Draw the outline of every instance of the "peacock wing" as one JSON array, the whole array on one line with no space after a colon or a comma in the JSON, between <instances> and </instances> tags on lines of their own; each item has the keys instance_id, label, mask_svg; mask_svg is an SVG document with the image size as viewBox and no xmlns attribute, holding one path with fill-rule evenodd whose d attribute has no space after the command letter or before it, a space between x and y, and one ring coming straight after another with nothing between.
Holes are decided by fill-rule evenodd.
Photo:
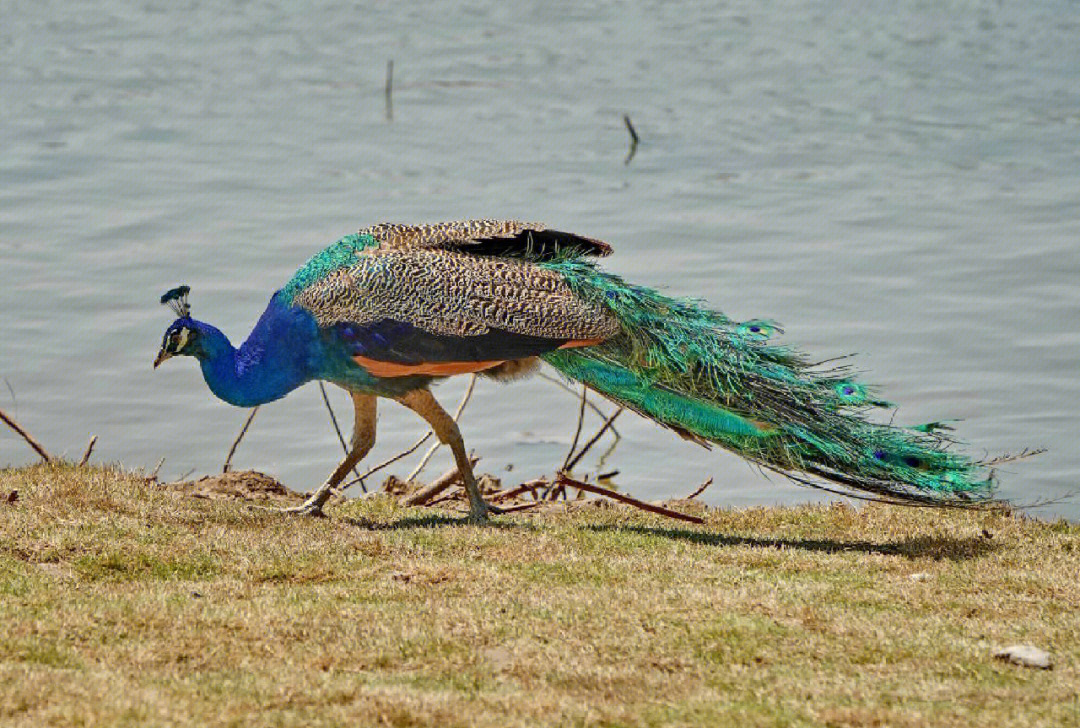
<instances>
[{"instance_id":1,"label":"peacock wing","mask_svg":"<svg viewBox=\"0 0 1080 728\"><path fill-rule=\"evenodd\" d=\"M579 298L560 275L527 259L470 254L455 247L388 244L358 250L353 266L338 268L300 291L292 301L312 313L324 335L345 348L356 361L377 376L402 376L408 374L448 374L484 370L506 361L535 356L557 348L594 344L613 336L620 326L610 312L598 303Z\"/></svg>"}]
</instances>

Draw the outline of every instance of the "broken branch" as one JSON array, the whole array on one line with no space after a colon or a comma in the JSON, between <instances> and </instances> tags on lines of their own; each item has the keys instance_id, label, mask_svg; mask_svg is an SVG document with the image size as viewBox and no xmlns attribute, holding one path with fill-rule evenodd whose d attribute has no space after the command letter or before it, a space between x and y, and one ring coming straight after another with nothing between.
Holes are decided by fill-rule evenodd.
<instances>
[{"instance_id":1,"label":"broken branch","mask_svg":"<svg viewBox=\"0 0 1080 728\"><path fill-rule=\"evenodd\" d=\"M710 475L696 490L686 497L686 500L690 500L695 498L707 489L713 482L713 479Z\"/></svg>"},{"instance_id":2,"label":"broken branch","mask_svg":"<svg viewBox=\"0 0 1080 728\"><path fill-rule=\"evenodd\" d=\"M540 370L537 376L554 384L570 394L577 398L577 394L575 390L567 385L565 382L556 377L551 376ZM591 411L592 411L602 420L606 419L608 415L590 400L587 405ZM616 428L611 427L611 430L616 439L620 439L621 435Z\"/></svg>"},{"instance_id":3,"label":"broken branch","mask_svg":"<svg viewBox=\"0 0 1080 728\"><path fill-rule=\"evenodd\" d=\"M248 430L259 408L258 405L252 409L241 430L233 442L228 452L226 459L224 463L222 472L225 473L229 472L231 465L231 461L236 450L240 442Z\"/></svg>"},{"instance_id":4,"label":"broken branch","mask_svg":"<svg viewBox=\"0 0 1080 728\"><path fill-rule=\"evenodd\" d=\"M589 450L603 435L607 430L611 428L614 421L625 409L620 407L606 419L603 425L583 447L579 453L575 456L564 466L563 470L570 471L580 461Z\"/></svg>"},{"instance_id":5,"label":"broken branch","mask_svg":"<svg viewBox=\"0 0 1080 728\"><path fill-rule=\"evenodd\" d=\"M418 506L427 504L430 500L452 485L460 478L460 474L456 464L455 466L421 490L405 499L402 503L407 506ZM478 462L478 458L470 456L470 463L473 467Z\"/></svg>"},{"instance_id":6,"label":"broken branch","mask_svg":"<svg viewBox=\"0 0 1080 728\"><path fill-rule=\"evenodd\" d=\"M48 463L52 462L52 457L38 441L0 408L0 419L25 440L38 454L44 462Z\"/></svg>"},{"instance_id":7,"label":"broken branch","mask_svg":"<svg viewBox=\"0 0 1080 728\"><path fill-rule=\"evenodd\" d=\"M568 464L573 456L577 446L583 423L585 407L587 402L587 387L582 384L582 392L575 433L572 442L571 446L564 460L561 470L565 471L569 469Z\"/></svg>"},{"instance_id":8,"label":"broken branch","mask_svg":"<svg viewBox=\"0 0 1080 728\"><path fill-rule=\"evenodd\" d=\"M78 464L80 467L85 466L88 462L98 438L95 434L91 438Z\"/></svg>"},{"instance_id":9,"label":"broken branch","mask_svg":"<svg viewBox=\"0 0 1080 728\"><path fill-rule=\"evenodd\" d=\"M364 482L366 478L414 452L434 434L430 429L427 433L406 449L370 468L356 478L344 484L341 488L343 490L355 484Z\"/></svg>"},{"instance_id":10,"label":"broken branch","mask_svg":"<svg viewBox=\"0 0 1080 728\"><path fill-rule=\"evenodd\" d=\"M532 493L535 499L535 489L547 483L541 479L525 482L513 488L494 495L491 499L493 501L501 501L513 498L526 492Z\"/></svg>"},{"instance_id":11,"label":"broken branch","mask_svg":"<svg viewBox=\"0 0 1080 728\"><path fill-rule=\"evenodd\" d=\"M555 482L613 499L652 513L698 524L704 523L703 519L642 501L605 488L585 483L574 479L563 473L559 473Z\"/></svg>"}]
</instances>

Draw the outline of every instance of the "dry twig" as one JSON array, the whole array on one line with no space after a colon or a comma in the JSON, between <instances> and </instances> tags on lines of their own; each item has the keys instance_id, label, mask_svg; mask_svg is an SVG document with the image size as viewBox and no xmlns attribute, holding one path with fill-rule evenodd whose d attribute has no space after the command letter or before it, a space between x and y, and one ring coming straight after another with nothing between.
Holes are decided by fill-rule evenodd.
<instances>
[{"instance_id":1,"label":"dry twig","mask_svg":"<svg viewBox=\"0 0 1080 728\"><path fill-rule=\"evenodd\" d=\"M228 452L226 459L224 463L222 472L225 473L229 472L232 458L240 442L248 430L259 408L258 405L252 409L241 430L233 442Z\"/></svg>"},{"instance_id":2,"label":"dry twig","mask_svg":"<svg viewBox=\"0 0 1080 728\"><path fill-rule=\"evenodd\" d=\"M87 465L88 462L98 438L95 434L91 438L78 464L81 467Z\"/></svg>"},{"instance_id":3,"label":"dry twig","mask_svg":"<svg viewBox=\"0 0 1080 728\"><path fill-rule=\"evenodd\" d=\"M491 497L491 501L501 501L516 497L526 492L531 493L535 500L536 496L535 489L547 483L542 479L528 481L508 490L496 494Z\"/></svg>"},{"instance_id":4,"label":"dry twig","mask_svg":"<svg viewBox=\"0 0 1080 728\"><path fill-rule=\"evenodd\" d=\"M387 63L384 88L385 102L385 112L387 121L392 121L393 117L392 89L393 85L393 61L391 58Z\"/></svg>"},{"instance_id":5,"label":"dry twig","mask_svg":"<svg viewBox=\"0 0 1080 728\"><path fill-rule=\"evenodd\" d=\"M629 133L631 140L631 142L627 156L624 161L624 164L628 164L635 156L639 141L639 137L632 123L628 114L624 114L624 123Z\"/></svg>"},{"instance_id":6,"label":"dry twig","mask_svg":"<svg viewBox=\"0 0 1080 728\"><path fill-rule=\"evenodd\" d=\"M538 502L532 502L510 506L501 509L501 513L503 514L535 508L540 506L542 503Z\"/></svg>"},{"instance_id":7,"label":"dry twig","mask_svg":"<svg viewBox=\"0 0 1080 728\"><path fill-rule=\"evenodd\" d=\"M710 475L696 490L686 497L686 500L690 500L695 498L705 491L713 482L713 479Z\"/></svg>"},{"instance_id":8,"label":"dry twig","mask_svg":"<svg viewBox=\"0 0 1080 728\"><path fill-rule=\"evenodd\" d=\"M577 399L577 392L560 379L549 375L542 371L539 371L537 376L556 385L573 396ZM604 411L591 401L586 404L601 420L605 420L608 416ZM620 439L621 435L613 425L610 429L616 439Z\"/></svg>"},{"instance_id":9,"label":"dry twig","mask_svg":"<svg viewBox=\"0 0 1080 728\"><path fill-rule=\"evenodd\" d=\"M561 470L565 471L569 469L568 464L575 452L580 435L583 423L585 407L587 402L587 387L583 384L582 389L581 399L575 432L571 446L564 460Z\"/></svg>"},{"instance_id":10,"label":"dry twig","mask_svg":"<svg viewBox=\"0 0 1080 728\"><path fill-rule=\"evenodd\" d=\"M387 467L393 463L413 453L425 442L432 437L434 433L430 430L410 446L404 450L371 467L354 479L341 486L342 491L353 485L358 483L363 484L364 481L373 474Z\"/></svg>"},{"instance_id":11,"label":"dry twig","mask_svg":"<svg viewBox=\"0 0 1080 728\"><path fill-rule=\"evenodd\" d=\"M409 506L417 506L426 504L437 495L452 485L460 478L460 473L456 465L426 487L405 499L402 504ZM470 463L474 466L478 462L478 458L470 456Z\"/></svg>"},{"instance_id":12,"label":"dry twig","mask_svg":"<svg viewBox=\"0 0 1080 728\"><path fill-rule=\"evenodd\" d=\"M676 519L699 524L704 523L703 519L642 501L609 489L585 483L574 479L563 473L559 473L555 482L596 494L611 498L646 511Z\"/></svg>"},{"instance_id":13,"label":"dry twig","mask_svg":"<svg viewBox=\"0 0 1080 728\"><path fill-rule=\"evenodd\" d=\"M587 441L578 454L571 458L569 462L565 464L563 470L567 471L571 471L574 467L603 435L607 430L611 428L614 421L625 409L619 406L606 420L601 428Z\"/></svg>"},{"instance_id":14,"label":"dry twig","mask_svg":"<svg viewBox=\"0 0 1080 728\"><path fill-rule=\"evenodd\" d=\"M25 440L38 454L44 462L48 463L52 462L52 457L38 441L0 408L0 419Z\"/></svg>"}]
</instances>

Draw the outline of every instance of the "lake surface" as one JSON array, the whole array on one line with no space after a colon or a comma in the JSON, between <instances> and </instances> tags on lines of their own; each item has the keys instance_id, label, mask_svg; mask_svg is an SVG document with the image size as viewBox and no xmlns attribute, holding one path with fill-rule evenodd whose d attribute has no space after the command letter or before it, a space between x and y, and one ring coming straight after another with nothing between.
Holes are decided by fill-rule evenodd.
<instances>
[{"instance_id":1,"label":"lake surface","mask_svg":"<svg viewBox=\"0 0 1080 728\"><path fill-rule=\"evenodd\" d=\"M150 367L170 317L157 296L181 282L191 284L194 314L242 341L272 294L307 257L343 234L375 222L504 217L534 220L608 240L617 248L607 267L635 281L706 299L735 318L768 317L784 322L786 340L821 358L857 352L865 380L882 385L903 423L962 417L958 432L975 455L1047 446L1049 453L1001 471L1001 495L1025 502L1060 498L1080 488L1080 127L1080 7L1071 2L788 3L756 1L724 3L519 3L325 4L297 13L286 3L104 2L90 6L45 1L4 3L0 37L0 375L0 403L52 449L78 458L91 433L100 436L95 458L150 469L164 456L163 477L216 471L247 413L213 399L191 359ZM716 478L704 500L729 506L820 500L818 493L761 475L730 454L705 452L630 414L617 422L623 439L602 465L627 492L650 499L685 494L708 476ZM480 470L519 480L554 471L572 439L578 402L546 380L534 379L508 386L482 380L461 421L467 444L482 456ZM315 487L341 455L316 385L309 385L260 411L234 462L273 473L295 489ZM374 463L411 442L424 429L412 413L383 402ZM0 429L0 464L33 461L24 442ZM1032 511L1080 520L1080 498ZM624 112L632 117L642 142L629 164ZM465 381L443 383L436 393L452 409ZM389 59L394 61L392 111L382 92ZM344 394L330 392L342 418L350 420ZM427 472L443 471L449 460L441 454Z\"/></svg>"}]
</instances>

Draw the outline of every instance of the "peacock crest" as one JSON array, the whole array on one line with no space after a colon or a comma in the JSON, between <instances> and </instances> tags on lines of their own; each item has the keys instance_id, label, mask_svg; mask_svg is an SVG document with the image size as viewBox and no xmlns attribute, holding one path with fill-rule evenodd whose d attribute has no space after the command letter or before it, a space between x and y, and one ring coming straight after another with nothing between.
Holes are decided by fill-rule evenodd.
<instances>
[{"instance_id":1,"label":"peacock crest","mask_svg":"<svg viewBox=\"0 0 1080 728\"><path fill-rule=\"evenodd\" d=\"M188 299L190 288L188 285L181 285L171 289L161 296L160 302L174 311L178 318L185 318L190 317L191 309Z\"/></svg>"}]
</instances>

